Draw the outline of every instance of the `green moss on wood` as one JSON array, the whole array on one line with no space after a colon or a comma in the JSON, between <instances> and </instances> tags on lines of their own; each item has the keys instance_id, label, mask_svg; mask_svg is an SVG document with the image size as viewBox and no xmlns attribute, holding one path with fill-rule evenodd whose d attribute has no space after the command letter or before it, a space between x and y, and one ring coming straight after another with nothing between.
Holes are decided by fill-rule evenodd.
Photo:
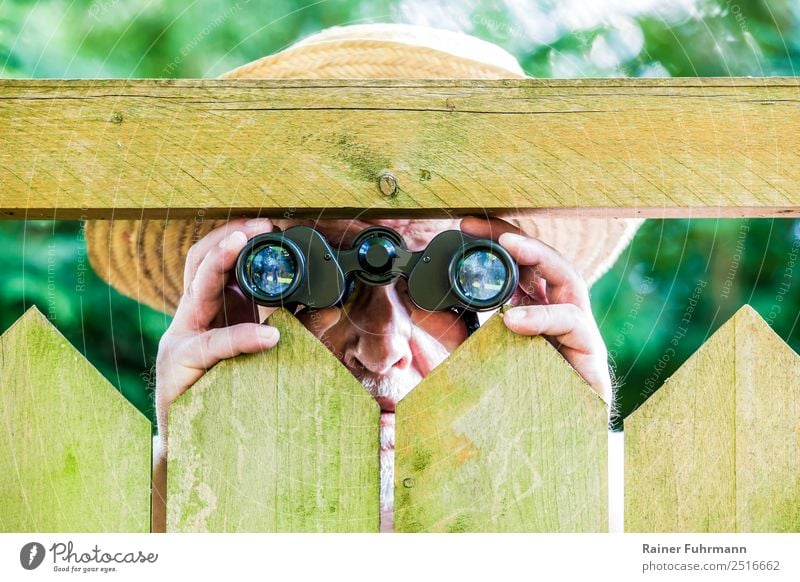
<instances>
[{"instance_id":1,"label":"green moss on wood","mask_svg":"<svg viewBox=\"0 0 800 582\"><path fill-rule=\"evenodd\" d=\"M0 423L4 428L0 433L0 532L150 532L151 424L33 307L0 337Z\"/></svg>"}]
</instances>

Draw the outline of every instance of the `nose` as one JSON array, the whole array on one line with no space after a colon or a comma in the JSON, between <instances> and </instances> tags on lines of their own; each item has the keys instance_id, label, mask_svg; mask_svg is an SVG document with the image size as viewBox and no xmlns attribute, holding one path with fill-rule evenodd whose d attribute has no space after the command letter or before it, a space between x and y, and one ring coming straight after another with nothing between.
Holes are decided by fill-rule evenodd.
<instances>
[{"instance_id":1,"label":"nose","mask_svg":"<svg viewBox=\"0 0 800 582\"><path fill-rule=\"evenodd\" d=\"M354 306L350 311L349 316L356 330L356 338L347 351L345 361L356 367L361 367L377 375L385 375L394 369L403 370L411 365L411 352L410 341L412 329L410 315L393 284L382 286L365 286L360 290Z\"/></svg>"}]
</instances>

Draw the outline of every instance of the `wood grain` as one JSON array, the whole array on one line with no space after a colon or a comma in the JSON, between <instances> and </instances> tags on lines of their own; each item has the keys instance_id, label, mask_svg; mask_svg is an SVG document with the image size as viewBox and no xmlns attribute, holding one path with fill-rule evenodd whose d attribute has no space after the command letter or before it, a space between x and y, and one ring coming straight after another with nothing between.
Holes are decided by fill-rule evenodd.
<instances>
[{"instance_id":1,"label":"wood grain","mask_svg":"<svg viewBox=\"0 0 800 582\"><path fill-rule=\"evenodd\" d=\"M800 532L800 359L750 306L744 306L725 324L638 410L625 420L626 458L625 517L626 531L657 532Z\"/></svg>"},{"instance_id":2,"label":"wood grain","mask_svg":"<svg viewBox=\"0 0 800 582\"><path fill-rule=\"evenodd\" d=\"M281 337L277 347L262 354L242 356L219 363L170 408L169 428L167 531L250 532L377 532L379 524L379 409L375 401L349 372L299 321L283 310L270 317L270 323L280 329Z\"/></svg>"},{"instance_id":3,"label":"wood grain","mask_svg":"<svg viewBox=\"0 0 800 582\"><path fill-rule=\"evenodd\" d=\"M0 532L150 532L150 514L151 424L33 307L0 337Z\"/></svg>"},{"instance_id":4,"label":"wood grain","mask_svg":"<svg viewBox=\"0 0 800 582\"><path fill-rule=\"evenodd\" d=\"M303 217L364 215L371 216L441 216L446 214L536 212L574 216L576 207L586 216L799 216L800 82L794 78L706 79L658 79L454 81L87 80L0 80L0 216L8 218L57 218L224 217L242 214ZM382 195L377 182L384 170L395 174L400 189L395 197Z\"/></svg>"},{"instance_id":5,"label":"wood grain","mask_svg":"<svg viewBox=\"0 0 800 582\"><path fill-rule=\"evenodd\" d=\"M490 319L398 405L396 429L395 531L412 532L607 532L607 412L604 404L545 339L517 336L506 329L499 315Z\"/></svg>"}]
</instances>

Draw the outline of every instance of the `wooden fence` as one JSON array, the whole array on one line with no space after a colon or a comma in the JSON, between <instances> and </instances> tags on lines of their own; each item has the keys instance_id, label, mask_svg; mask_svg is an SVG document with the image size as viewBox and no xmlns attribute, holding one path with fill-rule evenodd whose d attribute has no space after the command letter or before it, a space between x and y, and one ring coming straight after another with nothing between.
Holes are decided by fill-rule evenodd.
<instances>
[{"instance_id":1,"label":"wooden fence","mask_svg":"<svg viewBox=\"0 0 800 582\"><path fill-rule=\"evenodd\" d=\"M797 164L800 85L796 79L616 80L578 81L387 82L325 81L0 81L0 218L216 217L243 214L311 216L409 216L520 211L591 216L798 216L800 207ZM399 404L397 414L395 503L396 531L605 531L608 523L607 409L547 341L510 334L496 317L485 324ZM378 407L333 355L290 315L280 311L271 318L283 335L276 350L221 362L175 404L170 413L169 531L378 531ZM625 527L631 531L800 531L800 364L797 356L747 306L713 336L626 424ZM146 531L150 528L150 426L34 308L0 338L0 531ZM376 186L388 171L396 181L396 190Z\"/></svg>"},{"instance_id":2,"label":"wooden fence","mask_svg":"<svg viewBox=\"0 0 800 582\"><path fill-rule=\"evenodd\" d=\"M151 425L46 319L36 308L32 308L0 337L0 514L0 532L150 532Z\"/></svg>"},{"instance_id":3,"label":"wooden fence","mask_svg":"<svg viewBox=\"0 0 800 582\"><path fill-rule=\"evenodd\" d=\"M707 341L644 406L626 419L626 477L625 481L626 531L732 532L800 532L800 358L769 327L751 307L745 306Z\"/></svg>"}]
</instances>

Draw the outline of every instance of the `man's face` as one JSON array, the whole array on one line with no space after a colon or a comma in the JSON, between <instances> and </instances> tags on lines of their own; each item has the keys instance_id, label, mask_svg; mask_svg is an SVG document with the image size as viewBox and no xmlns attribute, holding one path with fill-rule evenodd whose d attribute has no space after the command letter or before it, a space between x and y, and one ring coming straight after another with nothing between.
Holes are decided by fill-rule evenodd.
<instances>
[{"instance_id":1,"label":"man's face","mask_svg":"<svg viewBox=\"0 0 800 582\"><path fill-rule=\"evenodd\" d=\"M354 291L339 311L338 322L334 313L322 315L311 313L299 315L301 320L344 364L378 401L383 412L394 412L396 404L454 349L467 338L466 325L453 312L427 312L415 306L409 297L405 280L400 278L393 283L383 286L371 286L356 282ZM387 226L397 231L403 238L410 251L423 250L433 237L442 231L459 228L459 220L341 220L303 221L274 221L281 230L300 224L315 228L323 234L334 248L350 248L353 239L365 228L376 225Z\"/></svg>"}]
</instances>

